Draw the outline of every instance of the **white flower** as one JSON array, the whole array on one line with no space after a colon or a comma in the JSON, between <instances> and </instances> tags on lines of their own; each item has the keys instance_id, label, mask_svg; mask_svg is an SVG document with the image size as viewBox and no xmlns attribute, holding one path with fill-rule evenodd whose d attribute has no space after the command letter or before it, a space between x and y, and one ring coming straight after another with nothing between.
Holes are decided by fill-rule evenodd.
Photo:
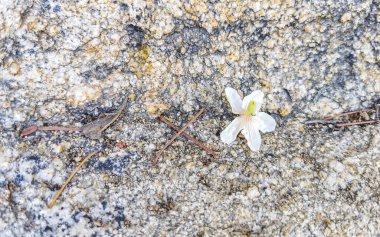
<instances>
[{"instance_id":1,"label":"white flower","mask_svg":"<svg viewBox=\"0 0 380 237\"><path fill-rule=\"evenodd\" d=\"M261 136L259 131L264 132L270 132L275 130L276 124L275 120L268 114L263 112L259 112L261 106L263 102L264 95L262 91L257 90L253 92L249 95L245 97L241 101L241 98L236 90L229 87L228 86L225 90L227 98L232 108L232 112L241 116L234 119L222 132L220 136L222 141L227 144L232 144L241 130L243 135L248 140L248 145L252 151L258 151L260 147L261 143Z\"/></svg>"}]
</instances>

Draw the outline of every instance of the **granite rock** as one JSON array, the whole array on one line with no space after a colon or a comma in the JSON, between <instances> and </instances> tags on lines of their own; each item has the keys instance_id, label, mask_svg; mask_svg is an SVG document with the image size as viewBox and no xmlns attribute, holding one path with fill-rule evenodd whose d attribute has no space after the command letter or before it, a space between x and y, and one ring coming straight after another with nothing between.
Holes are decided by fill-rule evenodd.
<instances>
[{"instance_id":1,"label":"granite rock","mask_svg":"<svg viewBox=\"0 0 380 237\"><path fill-rule=\"evenodd\" d=\"M379 126L356 126L336 130L326 125L305 126L305 121L347 111L371 107L380 102L380 20L378 0L317 1L271 0L211 1L181 0L147 1L101 1L1 0L0 8L0 236L249 236L253 235L280 236L375 236L380 234L379 175L380 161ZM264 134L260 152L251 152L241 136L229 147L220 142L219 134L234 117L224 94L226 85L235 88L243 95L260 88L266 95L262 110L272 115L278 124L276 132ZM109 128L100 140L90 140L79 133L39 132L27 137L20 137L20 130L31 125L49 125L80 126L117 109L125 97L131 99L122 117ZM216 160L181 136L164 153L157 167L152 167L151 162L156 153L175 132L154 117L163 114L181 127L201 108L207 110L187 131L221 154ZM95 149L101 152L81 169L52 208L46 206L80 160ZM116 146L121 140L125 146Z\"/></svg>"}]
</instances>

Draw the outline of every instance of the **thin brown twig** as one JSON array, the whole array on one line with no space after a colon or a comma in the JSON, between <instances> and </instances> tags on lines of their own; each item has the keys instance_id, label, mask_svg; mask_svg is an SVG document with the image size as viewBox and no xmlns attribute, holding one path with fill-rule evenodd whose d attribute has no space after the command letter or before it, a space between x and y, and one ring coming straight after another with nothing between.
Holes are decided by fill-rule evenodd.
<instances>
[{"instance_id":1,"label":"thin brown twig","mask_svg":"<svg viewBox=\"0 0 380 237\"><path fill-rule=\"evenodd\" d=\"M316 123L323 124L334 124L338 122L339 121L333 120L325 120L321 119L323 120L310 120L305 122L305 124L318 124Z\"/></svg>"},{"instance_id":2,"label":"thin brown twig","mask_svg":"<svg viewBox=\"0 0 380 237\"><path fill-rule=\"evenodd\" d=\"M21 133L19 134L22 136L26 136L31 134L37 131L74 131L72 132L78 131L82 131L82 128L78 127L73 127L55 126L45 126L39 127L35 125L32 126L24 129L23 129Z\"/></svg>"},{"instance_id":3,"label":"thin brown twig","mask_svg":"<svg viewBox=\"0 0 380 237\"><path fill-rule=\"evenodd\" d=\"M333 119L333 118L345 116L359 113L366 112L376 112L376 110L372 109L366 109L362 110L359 110L348 112L343 113L335 115L325 117L324 119L327 120Z\"/></svg>"},{"instance_id":4,"label":"thin brown twig","mask_svg":"<svg viewBox=\"0 0 380 237\"><path fill-rule=\"evenodd\" d=\"M174 135L172 139L167 142L160 151L157 152L155 160L153 162L153 166L157 166L156 165L161 155L166 148L179 136L184 132L186 128L188 128L204 111L203 107L194 117L190 120L189 121L183 128Z\"/></svg>"},{"instance_id":5,"label":"thin brown twig","mask_svg":"<svg viewBox=\"0 0 380 237\"><path fill-rule=\"evenodd\" d=\"M342 127L349 126L358 125L371 124L375 124L379 122L380 121L375 120L372 120L368 121L364 121L354 122L346 123L336 124L337 127Z\"/></svg>"},{"instance_id":6,"label":"thin brown twig","mask_svg":"<svg viewBox=\"0 0 380 237\"><path fill-rule=\"evenodd\" d=\"M375 106L375 109L366 109L353 111L325 117L324 118L320 120L316 120L306 121L305 124L313 124L317 123L326 124L334 124L338 127L352 126L354 125L375 124L379 123L380 122L379 117L379 112L380 106L379 104ZM373 113L375 113L375 120L363 121L352 122L342 123L342 121L332 119L337 118L344 116L347 116L355 114L368 113L368 112Z\"/></svg>"},{"instance_id":7,"label":"thin brown twig","mask_svg":"<svg viewBox=\"0 0 380 237\"><path fill-rule=\"evenodd\" d=\"M38 130L41 131L82 131L82 128L78 127L73 127L57 126L45 126L43 127L38 127Z\"/></svg>"},{"instance_id":8,"label":"thin brown twig","mask_svg":"<svg viewBox=\"0 0 380 237\"><path fill-rule=\"evenodd\" d=\"M187 132L184 132L180 135L182 135L188 139L189 140L196 144L204 150L210 154L215 158L216 158L219 156L218 153L217 153L210 148L208 147L202 142L186 133ZM180 128L175 125L162 115L160 115L158 119L162 121L174 129L178 132L181 131L181 128Z\"/></svg>"},{"instance_id":9,"label":"thin brown twig","mask_svg":"<svg viewBox=\"0 0 380 237\"><path fill-rule=\"evenodd\" d=\"M76 168L71 174L67 180L65 182L61 188L54 197L50 203L49 202L48 208L50 208L54 205L56 201L62 193L68 184L79 170L89 159L97 153L98 153L98 151L94 151L96 152L93 152L84 158Z\"/></svg>"}]
</instances>

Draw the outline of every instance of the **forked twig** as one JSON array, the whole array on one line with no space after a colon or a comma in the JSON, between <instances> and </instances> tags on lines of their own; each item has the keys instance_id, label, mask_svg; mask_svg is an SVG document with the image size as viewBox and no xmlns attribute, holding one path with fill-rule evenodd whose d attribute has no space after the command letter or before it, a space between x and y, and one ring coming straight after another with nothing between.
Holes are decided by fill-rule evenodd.
<instances>
[{"instance_id":1,"label":"forked twig","mask_svg":"<svg viewBox=\"0 0 380 237\"><path fill-rule=\"evenodd\" d=\"M75 131L82 132L86 136L92 139L98 139L102 136L102 132L105 130L113 123L119 118L126 106L128 101L126 97L122 104L119 108L116 113L103 117L84 125L81 127L76 127L54 126L45 126L39 127L35 125L24 129L20 134L22 136L26 136L31 134L37 131Z\"/></svg>"},{"instance_id":2,"label":"forked twig","mask_svg":"<svg viewBox=\"0 0 380 237\"><path fill-rule=\"evenodd\" d=\"M380 123L379 113L380 105L380 104L376 104L375 109L367 109L359 110L348 112L343 113L331 116L328 116L320 120L316 120L306 121L305 124L314 124L318 123L323 124L333 124L337 127L343 127L357 125L363 125L376 124ZM356 114L359 115L359 119L354 119L354 121L350 122L344 122L341 120L333 120L334 118L336 119L344 116L348 116L351 117ZM362 119L360 119L363 113L375 113L375 119L371 120L369 120L359 121Z\"/></svg>"},{"instance_id":3,"label":"forked twig","mask_svg":"<svg viewBox=\"0 0 380 237\"><path fill-rule=\"evenodd\" d=\"M204 109L201 109L184 127L174 135L172 139L167 142L160 151L157 152L155 160L153 162L153 166L157 166L156 165L161 155L166 148L179 136L185 131L185 129L189 127L204 111Z\"/></svg>"},{"instance_id":4,"label":"forked twig","mask_svg":"<svg viewBox=\"0 0 380 237\"><path fill-rule=\"evenodd\" d=\"M184 132L180 135L182 135L185 137L189 140L196 144L204 150L216 158L219 156L218 153L217 153L210 148L208 147L202 142L186 133L187 132ZM162 115L161 116L160 114L159 119L164 122L168 125L174 129L178 132L181 131L181 128L180 128L175 125Z\"/></svg>"},{"instance_id":5,"label":"forked twig","mask_svg":"<svg viewBox=\"0 0 380 237\"><path fill-rule=\"evenodd\" d=\"M323 119L328 120L330 120L334 118L350 115L355 114L367 112L371 112L372 113L377 111L373 109L365 109L363 110L359 110L348 112L343 113L331 116L328 116Z\"/></svg>"},{"instance_id":6,"label":"forked twig","mask_svg":"<svg viewBox=\"0 0 380 237\"><path fill-rule=\"evenodd\" d=\"M54 205L56 201L62 193L66 187L75 175L84 164L93 156L97 153L98 153L98 151L94 151L96 152L93 152L83 159L80 163L65 182L61 188L54 197L50 203L49 202L48 208L50 208Z\"/></svg>"}]
</instances>

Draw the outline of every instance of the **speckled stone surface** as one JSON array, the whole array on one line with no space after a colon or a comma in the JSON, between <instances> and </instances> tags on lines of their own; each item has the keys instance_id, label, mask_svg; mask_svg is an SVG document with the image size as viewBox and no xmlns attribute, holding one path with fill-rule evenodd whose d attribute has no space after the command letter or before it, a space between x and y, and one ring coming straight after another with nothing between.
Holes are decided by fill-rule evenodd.
<instances>
[{"instance_id":1,"label":"speckled stone surface","mask_svg":"<svg viewBox=\"0 0 380 237\"><path fill-rule=\"evenodd\" d=\"M296 1L292 0L232 1L165 0L161 1L46 1L0 0L0 236L336 236L375 236L380 234L380 133L379 126L359 126L335 130L328 126L305 126L304 121L346 111L371 107L380 100L380 28L379 1ZM243 95L260 88L266 95L263 109L276 119L278 126L275 132L264 134L261 152L251 152L241 136L230 147L221 143L219 134L234 118L224 94L226 85L235 88ZM21 129L31 125L51 125L80 126L118 108L125 96L130 100L124 115L98 140L90 140L79 133L39 132L27 137L19 137ZM216 160L181 136L165 152L157 168L153 168L150 162L159 148L174 135L174 131L153 117L163 113L180 127L202 107L208 111L188 129L188 133L205 142L222 155ZM46 206L81 159L95 149L102 152L82 168L51 210Z\"/></svg>"}]
</instances>

